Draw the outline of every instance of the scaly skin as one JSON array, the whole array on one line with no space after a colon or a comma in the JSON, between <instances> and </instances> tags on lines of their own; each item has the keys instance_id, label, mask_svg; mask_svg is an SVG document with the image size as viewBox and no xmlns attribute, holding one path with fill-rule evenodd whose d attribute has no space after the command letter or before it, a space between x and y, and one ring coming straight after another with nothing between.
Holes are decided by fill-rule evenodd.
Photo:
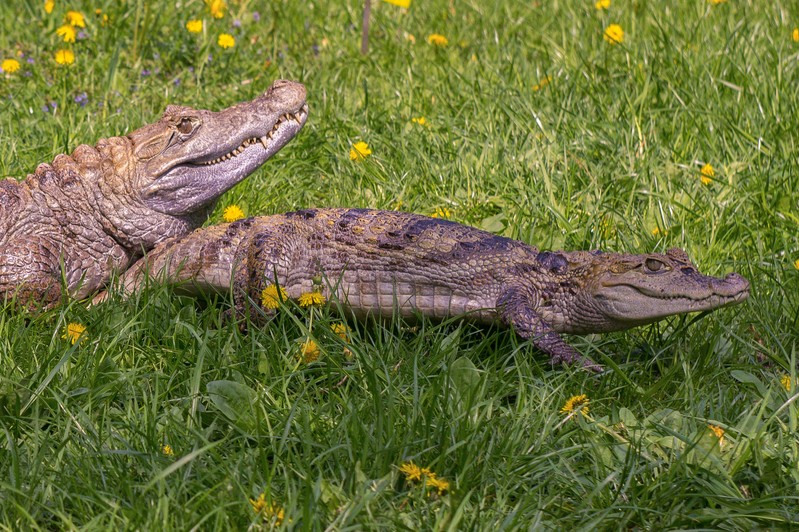
<instances>
[{"instance_id":1,"label":"scaly skin","mask_svg":"<svg viewBox=\"0 0 799 532\"><path fill-rule=\"evenodd\" d=\"M16 296L16 301L26 307L51 306L60 301L64 284L73 297L83 298L104 286L114 271L123 272L142 254L164 240L189 232L203 223L219 196L254 171L299 132L307 117L304 86L292 81L276 81L262 96L218 112L169 105L160 120L123 136L99 140L95 146L79 145L70 156L58 154L52 164L42 164L23 181L0 179L0 299Z\"/></svg>"},{"instance_id":2,"label":"scaly skin","mask_svg":"<svg viewBox=\"0 0 799 532\"><path fill-rule=\"evenodd\" d=\"M292 298L317 289L337 299L356 316L424 315L435 319L461 315L485 323L498 321L509 326L549 355L552 363L578 363L596 371L602 367L582 356L559 336L562 332L581 334L622 330L686 312L705 311L742 302L749 296L749 282L734 272L721 279L700 274L682 249L672 249L663 254L634 255L594 251L550 252L460 224L407 213L354 209L312 209L209 227L160 245L124 276L124 291L130 293L145 281L147 275L179 284L187 291L232 290L238 310L244 311L248 303L261 301L261 291L276 282Z\"/></svg>"}]
</instances>

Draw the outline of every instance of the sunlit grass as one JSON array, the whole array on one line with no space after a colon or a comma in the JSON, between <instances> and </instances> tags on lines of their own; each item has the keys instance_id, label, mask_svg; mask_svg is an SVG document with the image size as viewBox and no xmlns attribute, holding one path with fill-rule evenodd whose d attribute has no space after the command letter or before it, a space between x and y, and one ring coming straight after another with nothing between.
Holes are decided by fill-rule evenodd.
<instances>
[{"instance_id":1,"label":"sunlit grass","mask_svg":"<svg viewBox=\"0 0 799 532\"><path fill-rule=\"evenodd\" d=\"M792 37L799 13L790 2L613 2L604 10L590 2L415 2L406 10L384 3L374 4L369 56L360 56L360 3L241 1L219 6L197 0L182 2L60 2L46 15L43 0L0 7L0 61L15 60L21 68L0 75L0 173L20 178L56 155L155 120L170 102L215 110L254 96L279 77L301 80L308 87L309 120L302 133L258 173L225 195L208 223L222 223L226 207L236 205L249 216L307 207L343 206L400 209L450 218L551 249L607 249L636 252L682 247L709 275L737 271L752 280L752 297L744 306L672 320L626 333L569 339L580 351L610 368L603 376L548 366L544 356L508 331L447 323L351 323L345 340L332 327L342 322L333 309L288 305L266 326L243 333L226 319L227 295L194 301L154 285L128 301L113 300L88 310L81 301L39 315L0 312L0 519L8 529L114 528L151 529L282 527L508 529L757 528L799 525L796 377L799 306L799 147L799 44ZM446 491L406 478L400 467L412 462L450 483ZM70 9L84 14L73 44L58 34ZM603 37L611 23L623 29L623 41L611 44ZM561 411L569 399L583 394L591 407ZM74 53L73 64L58 64L56 54L63 49ZM319 351L316 362L302 356L311 340ZM69 327L86 327L73 343Z\"/></svg>"}]
</instances>

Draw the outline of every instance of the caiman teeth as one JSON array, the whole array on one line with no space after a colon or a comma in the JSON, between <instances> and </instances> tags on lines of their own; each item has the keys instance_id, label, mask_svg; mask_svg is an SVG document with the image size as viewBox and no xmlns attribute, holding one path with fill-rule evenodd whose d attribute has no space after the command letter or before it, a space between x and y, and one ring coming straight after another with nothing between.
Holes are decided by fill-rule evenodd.
<instances>
[{"instance_id":1,"label":"caiman teeth","mask_svg":"<svg viewBox=\"0 0 799 532\"><path fill-rule=\"evenodd\" d=\"M308 110L307 104L304 104L296 113L286 113L278 118L272 129L264 135L260 137L249 138L243 141L241 145L230 152L213 160L202 163L204 165L213 165L230 159L238 155L244 151L246 147L260 142L264 149L268 149L268 142L273 139L274 134L277 132L283 122L294 120L298 125L302 125L303 120L307 114Z\"/></svg>"}]
</instances>

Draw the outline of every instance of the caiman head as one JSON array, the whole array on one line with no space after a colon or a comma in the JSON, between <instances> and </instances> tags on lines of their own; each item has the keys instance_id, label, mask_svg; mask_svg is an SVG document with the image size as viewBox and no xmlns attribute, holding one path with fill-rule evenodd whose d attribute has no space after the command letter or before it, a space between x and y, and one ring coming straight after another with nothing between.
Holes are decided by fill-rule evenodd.
<instances>
[{"instance_id":1,"label":"caiman head","mask_svg":"<svg viewBox=\"0 0 799 532\"><path fill-rule=\"evenodd\" d=\"M674 248L663 254L656 253L636 255L596 252L564 252L539 254L544 264L560 270L552 273L563 280L556 291L558 295L549 300L550 311L544 310L543 315L555 310L556 330L578 334L622 330L657 321L669 316L700 311L706 311L743 302L749 295L749 282L738 273L730 273L722 279L701 274L682 249Z\"/></svg>"},{"instance_id":2,"label":"caiman head","mask_svg":"<svg viewBox=\"0 0 799 532\"><path fill-rule=\"evenodd\" d=\"M136 174L134 178L142 202L154 211L175 216L190 215L213 205L220 196L253 172L288 142L303 126L307 118L306 92L304 86L295 82L280 80L274 82L266 92L252 100L215 112L174 105L168 106L160 121L127 134L131 142Z\"/></svg>"}]
</instances>

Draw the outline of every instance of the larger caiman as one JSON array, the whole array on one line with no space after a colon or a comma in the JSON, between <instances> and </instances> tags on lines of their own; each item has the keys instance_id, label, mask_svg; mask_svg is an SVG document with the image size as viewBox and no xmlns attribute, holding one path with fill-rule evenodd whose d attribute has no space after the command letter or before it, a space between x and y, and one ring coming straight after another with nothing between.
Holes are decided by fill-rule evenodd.
<instances>
[{"instance_id":1,"label":"larger caiman","mask_svg":"<svg viewBox=\"0 0 799 532\"><path fill-rule=\"evenodd\" d=\"M22 182L9 178L0 181L0 301L13 295L25 306L51 306L61 299L64 286L75 297L82 298L105 286L113 272L122 272L146 251L165 240L190 232L204 222L219 196L252 173L300 131L307 118L306 91L301 83L279 80L257 98L214 112L169 104L160 120L125 135L99 140L95 146L79 145L71 155L57 155L51 164L42 164Z\"/></svg>"},{"instance_id":2,"label":"larger caiman","mask_svg":"<svg viewBox=\"0 0 799 532\"><path fill-rule=\"evenodd\" d=\"M130 293L150 277L180 284L185 291L232 290L236 307L244 312L252 301L269 307L282 294L291 299L314 290L337 299L356 316L424 315L435 319L461 315L483 323L496 322L507 325L549 355L551 363L577 363L598 371L601 366L583 356L563 340L559 333L587 334L622 330L656 321L672 315L709 310L740 303L749 296L749 281L735 272L720 278L700 274L682 249L670 249L666 253L626 254L597 251L543 251L524 243L453 222L400 212L356 209L310 209L279 215L247 219L228 224L208 227L161 244L124 275L124 291Z\"/></svg>"}]
</instances>

